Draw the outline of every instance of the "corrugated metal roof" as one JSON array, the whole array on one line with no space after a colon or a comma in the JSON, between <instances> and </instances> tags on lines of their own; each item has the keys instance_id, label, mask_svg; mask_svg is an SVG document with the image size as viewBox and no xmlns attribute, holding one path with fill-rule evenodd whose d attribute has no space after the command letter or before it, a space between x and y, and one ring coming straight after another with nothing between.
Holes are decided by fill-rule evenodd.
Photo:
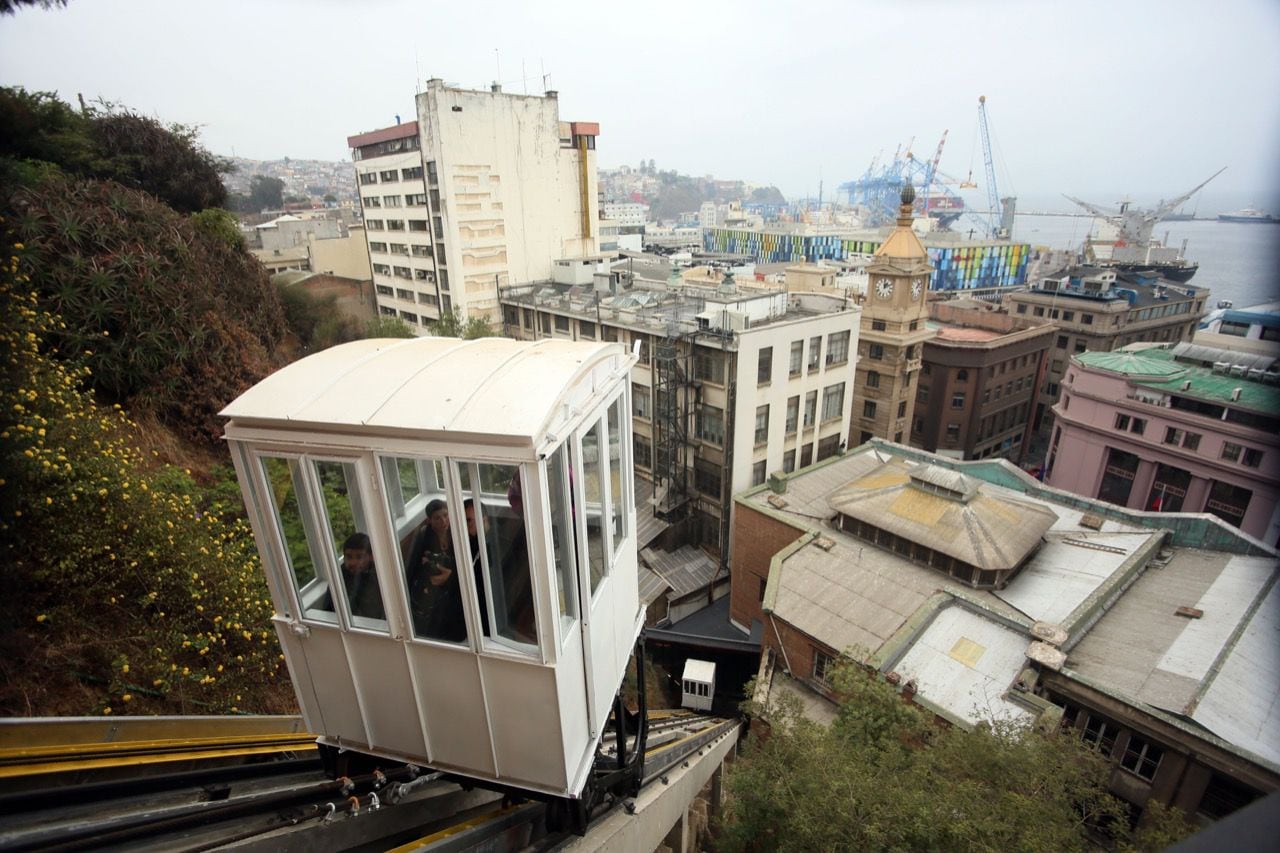
<instances>
[{"instance_id":1,"label":"corrugated metal roof","mask_svg":"<svg viewBox=\"0 0 1280 853\"><path fill-rule=\"evenodd\" d=\"M1003 697L1024 666L1028 637L960 606L951 606L939 612L894 668L904 679L915 680L919 694L958 717L975 723L983 720L1025 719L1031 716L1027 711Z\"/></svg>"},{"instance_id":2,"label":"corrugated metal roof","mask_svg":"<svg viewBox=\"0 0 1280 853\"><path fill-rule=\"evenodd\" d=\"M644 549L641 553L641 561L668 583L675 598L679 598L707 587L717 573L717 565L700 550L690 546L683 546L675 551L669 552L653 549Z\"/></svg>"},{"instance_id":3,"label":"corrugated metal roof","mask_svg":"<svg viewBox=\"0 0 1280 853\"><path fill-rule=\"evenodd\" d=\"M1068 533L1051 532L1037 555L1004 590L995 591L996 595L1033 619L1059 625L1126 561L1133 552L1151 539L1151 532L1103 532L1081 531ZM1065 539L1084 541L1121 549L1121 553L1086 548L1066 543Z\"/></svg>"},{"instance_id":4,"label":"corrugated metal roof","mask_svg":"<svg viewBox=\"0 0 1280 853\"><path fill-rule=\"evenodd\" d=\"M1194 720L1223 738L1267 759L1275 765L1280 765L1280 585L1273 583L1268 593L1206 691L1192 716Z\"/></svg>"},{"instance_id":5,"label":"corrugated metal roof","mask_svg":"<svg viewBox=\"0 0 1280 853\"><path fill-rule=\"evenodd\" d=\"M638 570L639 598L642 606L646 608L655 600L669 589L670 585L660 576L643 565L639 565Z\"/></svg>"},{"instance_id":6,"label":"corrugated metal roof","mask_svg":"<svg viewBox=\"0 0 1280 853\"><path fill-rule=\"evenodd\" d=\"M402 340L362 340L336 346L292 363L258 383L226 407L221 416L262 424L284 426L307 424L346 431L404 431L417 434L439 432L493 437L498 442L537 445L543 438L562 396L572 388L583 400L593 392L593 380L625 370L629 358L621 344L576 342L548 339L532 343L492 337L468 341L447 338L424 337Z\"/></svg>"}]
</instances>

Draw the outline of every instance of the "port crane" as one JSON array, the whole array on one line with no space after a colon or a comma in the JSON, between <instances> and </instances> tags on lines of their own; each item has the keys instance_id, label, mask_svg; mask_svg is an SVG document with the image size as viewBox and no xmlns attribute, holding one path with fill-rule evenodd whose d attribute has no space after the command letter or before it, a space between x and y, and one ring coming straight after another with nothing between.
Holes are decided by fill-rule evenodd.
<instances>
[{"instance_id":1,"label":"port crane","mask_svg":"<svg viewBox=\"0 0 1280 853\"><path fill-rule=\"evenodd\" d=\"M1116 231L1116 239L1131 246L1144 247L1150 242L1152 230L1156 224L1223 172L1224 167L1190 190L1169 201L1162 201L1150 210L1131 207L1128 201L1120 202L1117 210L1113 211L1092 203L1064 194L1066 198L1100 219L1110 224Z\"/></svg>"},{"instance_id":2,"label":"port crane","mask_svg":"<svg viewBox=\"0 0 1280 853\"><path fill-rule=\"evenodd\" d=\"M1011 234L1016 206L1016 197L1011 196L1001 199L998 191L994 166L994 161L989 132L986 105L986 96L979 96L979 126L982 140L989 207L988 226L992 239L1008 239Z\"/></svg>"}]
</instances>

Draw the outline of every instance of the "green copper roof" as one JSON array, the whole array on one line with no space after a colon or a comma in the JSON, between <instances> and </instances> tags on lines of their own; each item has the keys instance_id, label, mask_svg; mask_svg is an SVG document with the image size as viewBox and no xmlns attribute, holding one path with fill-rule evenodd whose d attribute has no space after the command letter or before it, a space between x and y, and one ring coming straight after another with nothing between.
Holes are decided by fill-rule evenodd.
<instances>
[{"instance_id":1,"label":"green copper roof","mask_svg":"<svg viewBox=\"0 0 1280 853\"><path fill-rule=\"evenodd\" d=\"M1092 351L1079 354L1075 358L1083 365L1094 368L1136 377L1141 376L1163 377L1180 376L1189 368L1166 359L1153 357L1150 351L1134 352L1118 351L1114 352Z\"/></svg>"},{"instance_id":2,"label":"green copper roof","mask_svg":"<svg viewBox=\"0 0 1280 853\"><path fill-rule=\"evenodd\" d=\"M1273 415L1280 415L1280 388L1243 377L1214 372L1202 367L1177 363L1171 350L1153 348L1135 352L1086 352L1073 357L1087 367L1125 374L1137 385L1172 394ZM1240 390L1239 397L1233 401L1232 396L1236 389ZM1190 388L1182 388L1189 381Z\"/></svg>"}]
</instances>

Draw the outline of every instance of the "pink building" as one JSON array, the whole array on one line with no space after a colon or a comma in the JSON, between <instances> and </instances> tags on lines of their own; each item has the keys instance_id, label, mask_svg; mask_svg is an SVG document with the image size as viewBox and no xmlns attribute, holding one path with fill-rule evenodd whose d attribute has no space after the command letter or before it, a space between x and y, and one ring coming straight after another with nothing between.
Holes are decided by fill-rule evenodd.
<instances>
[{"instance_id":1,"label":"pink building","mask_svg":"<svg viewBox=\"0 0 1280 853\"><path fill-rule=\"evenodd\" d=\"M1224 361L1209 369L1176 359L1168 349L1148 349L1139 351L1087 352L1072 357L1054 413L1056 420L1046 467L1046 482L1054 487L1137 510L1212 513L1272 546L1280 543L1280 391L1274 374L1237 368Z\"/></svg>"}]
</instances>

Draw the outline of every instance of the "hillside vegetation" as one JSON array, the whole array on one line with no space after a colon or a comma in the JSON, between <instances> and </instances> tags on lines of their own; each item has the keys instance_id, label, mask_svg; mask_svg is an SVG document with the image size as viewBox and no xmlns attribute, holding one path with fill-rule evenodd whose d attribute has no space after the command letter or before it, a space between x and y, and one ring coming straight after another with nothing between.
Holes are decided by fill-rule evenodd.
<instances>
[{"instance_id":1,"label":"hillside vegetation","mask_svg":"<svg viewBox=\"0 0 1280 853\"><path fill-rule=\"evenodd\" d=\"M215 206L225 201L219 161L198 145L192 128L169 126L108 104L74 109L51 95L0 88L0 252L0 358L5 374L0 394L0 553L5 561L6 594L0 602L0 714L166 713L290 710L294 703L270 618L272 611L250 530L221 445L218 410L289 358L299 345L290 335L281 301L260 264L245 251L232 216ZM205 469L193 472L171 461L200 459Z\"/></svg>"}]
</instances>

